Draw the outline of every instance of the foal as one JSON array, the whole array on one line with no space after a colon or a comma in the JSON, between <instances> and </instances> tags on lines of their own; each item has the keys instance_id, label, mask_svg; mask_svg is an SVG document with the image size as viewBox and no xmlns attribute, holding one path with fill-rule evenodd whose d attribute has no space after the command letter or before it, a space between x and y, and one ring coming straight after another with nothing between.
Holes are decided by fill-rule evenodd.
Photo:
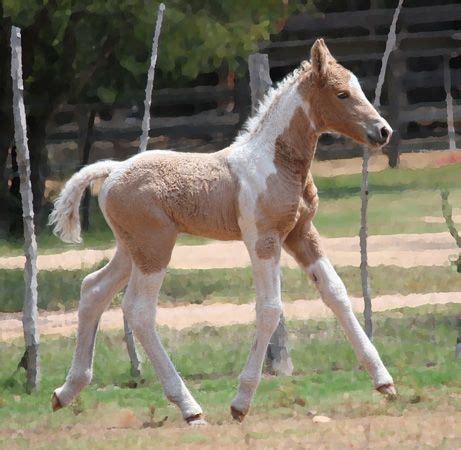
<instances>
[{"instance_id":1,"label":"foal","mask_svg":"<svg viewBox=\"0 0 461 450\"><path fill-rule=\"evenodd\" d=\"M367 100L355 76L336 62L322 40L317 40L311 50L311 63L305 62L267 96L256 115L230 147L213 154L191 154L150 150L122 162L104 161L87 166L70 179L56 202L50 220L55 232L66 242L80 242L79 203L86 186L95 179L106 178L99 195L100 207L116 238L117 246L115 255L105 267L87 276L82 283L76 348L71 368L64 385L55 390L52 401L53 410L68 405L91 380L94 345L99 319L114 295L128 283L122 306L125 316L153 364L168 399L178 405L185 420L192 425L204 423L201 408L189 392L165 351L154 326L157 300L178 232L183 232L223 240L243 240L251 257L256 293L256 335L245 367L241 373L238 392L231 405L232 417L241 422L247 413L261 376L262 365L269 340L278 324L282 308L280 285L280 257L282 246L290 253L316 285L323 300L335 313L352 345L361 364L370 374L375 388L383 394L395 394L393 380L353 313L345 287L322 249L318 233L312 222L318 206L318 196L310 171L318 138L324 131L333 131L350 137L359 143L378 148L389 141L392 129Z\"/></svg>"}]
</instances>

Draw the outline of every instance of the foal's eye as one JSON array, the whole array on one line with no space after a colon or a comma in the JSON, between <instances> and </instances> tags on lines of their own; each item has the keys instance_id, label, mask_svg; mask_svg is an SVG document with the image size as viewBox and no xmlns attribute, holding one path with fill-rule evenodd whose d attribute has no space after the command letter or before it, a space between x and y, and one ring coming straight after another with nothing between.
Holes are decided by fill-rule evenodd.
<instances>
[{"instance_id":1,"label":"foal's eye","mask_svg":"<svg viewBox=\"0 0 461 450\"><path fill-rule=\"evenodd\" d=\"M341 99L345 99L349 97L349 93L345 91L340 91L337 95L338 98Z\"/></svg>"}]
</instances>

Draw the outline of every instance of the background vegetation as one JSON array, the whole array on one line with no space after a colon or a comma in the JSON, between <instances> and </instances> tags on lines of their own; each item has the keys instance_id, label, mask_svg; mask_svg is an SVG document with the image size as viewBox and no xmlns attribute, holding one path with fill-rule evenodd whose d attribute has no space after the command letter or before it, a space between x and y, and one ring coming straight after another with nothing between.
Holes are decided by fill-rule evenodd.
<instances>
[{"instance_id":1,"label":"background vegetation","mask_svg":"<svg viewBox=\"0 0 461 450\"><path fill-rule=\"evenodd\" d=\"M457 304L435 307L423 307L376 314L377 321L375 342L396 381L400 395L395 402L387 402L372 390L367 373L357 369L356 357L335 320L289 322L291 353L296 370L294 377L264 378L256 395L251 414L264 423L264 418L287 419L297 417L305 423L309 422L309 410L337 419L381 415L400 417L428 410L448 414L461 409L461 386L459 376L459 364L453 357L453 342L455 338L455 315ZM134 440L152 446L151 437L140 430L144 421L149 428L149 408L156 408L156 421L168 415L167 424L181 425L180 413L167 402L149 364L144 364L143 379L130 379L128 358L121 333L101 333L97 341L94 381L70 407L52 415L49 402L52 390L64 380L76 339L43 337L41 344L43 383L41 391L33 396L24 395L19 375L13 376L23 349L21 340L0 344L3 364L0 369L0 423L4 430L23 430L4 438L0 432L0 445L20 444L27 448L30 439L39 439L37 434L22 435L29 430L46 430L46 446L93 448L106 444L84 431L89 423L106 419L107 423L98 427L98 439L110 428L124 426L120 419L122 412L128 409L140 420ZM226 424L231 422L228 408L235 391L237 376L245 361L253 330L253 326L233 326L220 328L207 327L181 331L162 329L161 334L175 364L196 397L203 405L212 424ZM283 443L288 437L274 431L272 438ZM57 435L61 428L68 430L64 442L59 441ZM183 429L180 439L186 439L192 432ZM252 426L243 425L242 434L251 432ZM156 441L156 445L168 445L167 441ZM306 425L300 422L304 434ZM179 442L175 445L184 445L189 442ZM259 439L268 438L267 433ZM113 442L117 449L120 443Z\"/></svg>"}]
</instances>

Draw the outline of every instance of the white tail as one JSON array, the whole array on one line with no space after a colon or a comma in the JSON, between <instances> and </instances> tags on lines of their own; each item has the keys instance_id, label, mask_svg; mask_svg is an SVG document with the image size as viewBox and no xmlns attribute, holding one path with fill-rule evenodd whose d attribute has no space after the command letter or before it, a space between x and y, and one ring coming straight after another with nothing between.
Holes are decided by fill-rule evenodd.
<instances>
[{"instance_id":1,"label":"white tail","mask_svg":"<svg viewBox=\"0 0 461 450\"><path fill-rule=\"evenodd\" d=\"M65 242L72 243L78 243L82 242L79 214L79 205L84 192L87 186L94 180L107 177L121 162L107 160L98 162L85 167L71 177L67 182L64 188L55 201L54 208L49 217L48 225L54 225L53 233Z\"/></svg>"}]
</instances>

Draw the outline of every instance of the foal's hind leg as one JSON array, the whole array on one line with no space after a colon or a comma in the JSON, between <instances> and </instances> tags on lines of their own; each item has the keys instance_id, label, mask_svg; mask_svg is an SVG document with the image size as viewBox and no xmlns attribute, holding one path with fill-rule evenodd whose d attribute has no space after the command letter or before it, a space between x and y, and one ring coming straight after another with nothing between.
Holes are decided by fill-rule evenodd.
<instances>
[{"instance_id":1,"label":"foal's hind leg","mask_svg":"<svg viewBox=\"0 0 461 450\"><path fill-rule=\"evenodd\" d=\"M145 351L152 363L163 387L165 394L169 400L178 405L185 420L191 425L199 425L207 423L202 419L202 410L190 393L172 363L162 344L154 327L158 295L165 275L165 269L146 274L133 265L131 276L123 301L122 306L125 315L137 338L141 343Z\"/></svg>"},{"instance_id":2,"label":"foal's hind leg","mask_svg":"<svg viewBox=\"0 0 461 450\"><path fill-rule=\"evenodd\" d=\"M126 285L131 271L131 258L122 248L117 248L115 255L105 267L85 277L82 283L78 314L78 322L77 343L71 367L69 371L64 385L55 390L52 401L52 406L55 411L69 404L91 380L94 346L98 323L103 312L115 294Z\"/></svg>"},{"instance_id":3,"label":"foal's hind leg","mask_svg":"<svg viewBox=\"0 0 461 450\"><path fill-rule=\"evenodd\" d=\"M371 376L375 387L380 393L393 395L396 393L392 377L385 367L375 347L368 338L352 310L345 286L329 261L323 253L320 243L320 238L315 227L308 222L300 221L285 240L285 247L289 253L293 255L297 261L315 283L324 302L336 315L352 345L359 361Z\"/></svg>"}]
</instances>

